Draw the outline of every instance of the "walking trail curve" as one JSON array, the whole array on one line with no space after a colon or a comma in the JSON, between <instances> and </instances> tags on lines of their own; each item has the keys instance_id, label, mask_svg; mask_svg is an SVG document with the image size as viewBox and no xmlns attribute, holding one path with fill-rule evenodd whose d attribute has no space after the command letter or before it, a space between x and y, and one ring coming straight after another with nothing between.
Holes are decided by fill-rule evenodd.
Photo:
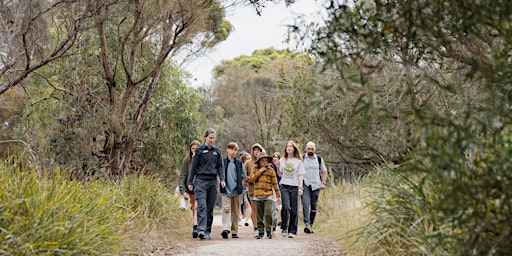
<instances>
[{"instance_id":1,"label":"walking trail curve","mask_svg":"<svg viewBox=\"0 0 512 256\"><path fill-rule=\"evenodd\" d=\"M251 255L259 255L257 256L270 255L274 256L281 255L342 255L336 248L333 242L323 235L317 232L313 234L307 234L303 232L303 228L299 223L299 230L298 235L294 238L281 237L281 231L278 227L274 234L272 239L257 239L253 237L253 227L251 223L249 226L239 226L238 234L240 238L236 239L232 239L230 235L228 239L223 239L221 235L222 229L221 215L215 215L212 227L212 240L205 240L193 239L190 233L190 238L181 243L175 255L187 256L190 255L208 255L237 256L242 255L246 256Z\"/></svg>"}]
</instances>

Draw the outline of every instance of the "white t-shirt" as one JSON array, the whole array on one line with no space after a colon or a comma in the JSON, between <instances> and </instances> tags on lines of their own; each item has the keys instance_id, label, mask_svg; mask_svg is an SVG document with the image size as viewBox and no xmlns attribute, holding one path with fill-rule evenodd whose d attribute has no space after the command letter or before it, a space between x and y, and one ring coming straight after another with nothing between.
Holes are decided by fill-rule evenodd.
<instances>
[{"instance_id":1,"label":"white t-shirt","mask_svg":"<svg viewBox=\"0 0 512 256\"><path fill-rule=\"evenodd\" d=\"M284 185L295 186L299 186L298 175L300 174L304 175L305 171L304 166L302 161L297 158L281 158L280 161L280 167L282 172L282 176L280 182L280 184Z\"/></svg>"}]
</instances>

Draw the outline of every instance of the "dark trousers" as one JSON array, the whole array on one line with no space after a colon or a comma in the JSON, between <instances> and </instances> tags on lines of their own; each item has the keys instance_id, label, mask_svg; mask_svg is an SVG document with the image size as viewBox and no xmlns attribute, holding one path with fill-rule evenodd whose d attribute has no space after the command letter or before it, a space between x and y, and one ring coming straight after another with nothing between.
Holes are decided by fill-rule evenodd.
<instances>
[{"instance_id":1,"label":"dark trousers","mask_svg":"<svg viewBox=\"0 0 512 256\"><path fill-rule=\"evenodd\" d=\"M288 233L297 234L298 224L298 186L281 185L281 199L282 203L281 218L281 229L284 231L288 230Z\"/></svg>"},{"instance_id":2,"label":"dark trousers","mask_svg":"<svg viewBox=\"0 0 512 256\"><path fill-rule=\"evenodd\" d=\"M318 200L320 192L320 189L314 190L313 191L311 186L304 187L302 198L301 196L302 202L303 216L304 222L305 224L309 224L313 225L316 215L318 207Z\"/></svg>"},{"instance_id":3,"label":"dark trousers","mask_svg":"<svg viewBox=\"0 0 512 256\"><path fill-rule=\"evenodd\" d=\"M213 220L213 213L216 200L217 196L217 179L209 180L196 179L194 183L194 192L195 198L197 202L197 212L198 228L198 232L204 232L211 233L211 228Z\"/></svg>"}]
</instances>

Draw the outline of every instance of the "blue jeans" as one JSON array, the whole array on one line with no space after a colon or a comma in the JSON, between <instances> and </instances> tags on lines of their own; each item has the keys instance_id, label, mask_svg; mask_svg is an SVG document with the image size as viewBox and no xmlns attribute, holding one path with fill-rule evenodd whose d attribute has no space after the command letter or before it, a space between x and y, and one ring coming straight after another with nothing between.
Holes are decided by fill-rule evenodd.
<instances>
[{"instance_id":1,"label":"blue jeans","mask_svg":"<svg viewBox=\"0 0 512 256\"><path fill-rule=\"evenodd\" d=\"M314 190L313 191L311 186L306 186L303 190L303 194L301 198L302 199L303 213L304 224L308 224L313 225L316 215L318 207L318 200L320 192L320 189Z\"/></svg>"},{"instance_id":2,"label":"blue jeans","mask_svg":"<svg viewBox=\"0 0 512 256\"><path fill-rule=\"evenodd\" d=\"M208 180L196 179L194 183L194 192L195 198L197 202L197 212L198 228L198 232L204 232L211 233L211 229L213 220L213 213L215 204L217 197L217 179Z\"/></svg>"},{"instance_id":3,"label":"blue jeans","mask_svg":"<svg viewBox=\"0 0 512 256\"><path fill-rule=\"evenodd\" d=\"M288 231L288 233L297 234L298 224L298 186L281 185L281 199L282 203L281 218L281 229L284 231Z\"/></svg>"}]
</instances>

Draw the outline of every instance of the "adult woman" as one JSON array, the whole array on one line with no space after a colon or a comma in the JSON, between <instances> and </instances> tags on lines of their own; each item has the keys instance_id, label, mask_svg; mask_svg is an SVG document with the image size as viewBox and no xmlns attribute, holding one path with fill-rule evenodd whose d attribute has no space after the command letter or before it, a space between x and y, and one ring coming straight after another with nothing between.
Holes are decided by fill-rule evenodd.
<instances>
[{"instance_id":1,"label":"adult woman","mask_svg":"<svg viewBox=\"0 0 512 256\"><path fill-rule=\"evenodd\" d=\"M188 180L188 186L189 190L193 191L197 202L198 236L202 240L211 240L210 234L213 221L213 212L217 195L218 186L217 183L217 176L220 180L220 184L223 189L226 186L222 160L221 150L213 144L216 138L216 133L214 129L208 128L205 132L204 138L205 142L201 146L197 148L194 154L191 165L190 174Z\"/></svg>"},{"instance_id":2,"label":"adult woman","mask_svg":"<svg viewBox=\"0 0 512 256\"><path fill-rule=\"evenodd\" d=\"M305 171L300 151L294 141L288 141L285 145L283 157L280 160L280 167L277 174L282 177L280 183L282 207L281 214L281 221L282 236L285 237L293 238L297 235L298 223L298 199L302 194L302 189L303 175Z\"/></svg>"},{"instance_id":3,"label":"adult woman","mask_svg":"<svg viewBox=\"0 0 512 256\"><path fill-rule=\"evenodd\" d=\"M180 174L179 185L179 190L184 199L186 200L190 199L190 203L192 212L193 224L193 232L192 234L193 238L197 238L198 233L197 228L197 207L194 195L194 192L189 190L187 184L188 179L189 175L192 158L196 149L201 146L200 142L194 139L189 146L189 149L187 154L183 160Z\"/></svg>"}]
</instances>

